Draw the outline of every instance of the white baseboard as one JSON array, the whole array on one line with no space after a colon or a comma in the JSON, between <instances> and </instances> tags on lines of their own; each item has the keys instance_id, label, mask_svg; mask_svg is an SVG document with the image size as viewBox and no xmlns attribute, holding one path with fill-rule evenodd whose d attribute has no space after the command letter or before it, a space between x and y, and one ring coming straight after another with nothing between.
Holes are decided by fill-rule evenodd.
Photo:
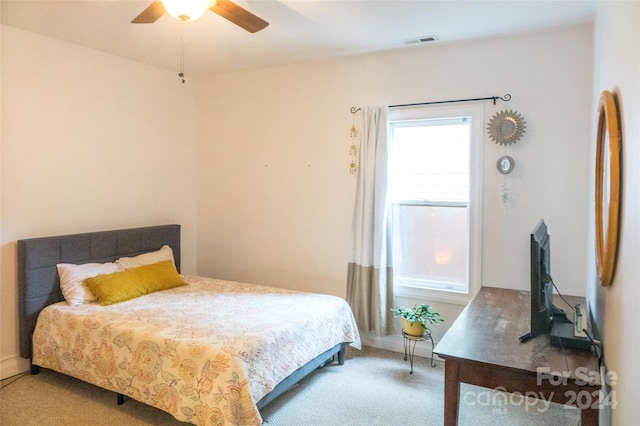
<instances>
[{"instance_id":1,"label":"white baseboard","mask_svg":"<svg viewBox=\"0 0 640 426\"><path fill-rule=\"evenodd\" d=\"M30 364L28 360L20 357L13 357L0 360L0 379L4 379L30 370Z\"/></svg>"},{"instance_id":2,"label":"white baseboard","mask_svg":"<svg viewBox=\"0 0 640 426\"><path fill-rule=\"evenodd\" d=\"M370 333L361 333L361 340L363 345L376 348L404 354L404 338L400 335L394 335L381 337L372 332ZM425 358L431 358L432 352L432 346L430 341L418 341L415 346L414 355ZM438 356L434 354L434 361L442 361ZM413 342L411 342L411 347L413 347Z\"/></svg>"}]
</instances>

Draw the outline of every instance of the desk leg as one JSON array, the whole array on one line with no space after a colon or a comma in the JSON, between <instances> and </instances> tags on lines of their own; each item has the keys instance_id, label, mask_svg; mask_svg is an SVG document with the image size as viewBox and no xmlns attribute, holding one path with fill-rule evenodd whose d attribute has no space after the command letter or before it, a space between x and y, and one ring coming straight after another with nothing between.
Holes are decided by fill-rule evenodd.
<instances>
[{"instance_id":1,"label":"desk leg","mask_svg":"<svg viewBox=\"0 0 640 426\"><path fill-rule=\"evenodd\" d=\"M459 395L459 363L450 359L446 359L444 368L445 372L444 405L444 426L456 426L458 421Z\"/></svg>"},{"instance_id":2,"label":"desk leg","mask_svg":"<svg viewBox=\"0 0 640 426\"><path fill-rule=\"evenodd\" d=\"M597 409L586 408L581 410L581 426L598 426L599 422L599 410Z\"/></svg>"}]
</instances>

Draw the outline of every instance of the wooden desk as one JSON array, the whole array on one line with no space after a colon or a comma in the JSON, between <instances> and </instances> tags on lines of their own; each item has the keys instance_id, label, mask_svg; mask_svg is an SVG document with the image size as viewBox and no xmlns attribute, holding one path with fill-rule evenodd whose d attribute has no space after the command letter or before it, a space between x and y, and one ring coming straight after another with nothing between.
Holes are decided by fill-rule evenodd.
<instances>
[{"instance_id":1,"label":"wooden desk","mask_svg":"<svg viewBox=\"0 0 640 426\"><path fill-rule=\"evenodd\" d=\"M459 388L462 383L530 395L536 394L554 402L578 406L581 410L581 426L598 425L599 391L601 387L597 356L594 352L558 348L550 344L549 335L542 335L520 344L519 337L527 333L530 327L530 293L523 291L483 287L464 310L437 345L434 352L445 360L445 405L444 426L455 426L458 420ZM585 306L584 298L564 296L570 304L580 303ZM556 301L555 305L561 308L568 307L564 302Z\"/></svg>"}]
</instances>

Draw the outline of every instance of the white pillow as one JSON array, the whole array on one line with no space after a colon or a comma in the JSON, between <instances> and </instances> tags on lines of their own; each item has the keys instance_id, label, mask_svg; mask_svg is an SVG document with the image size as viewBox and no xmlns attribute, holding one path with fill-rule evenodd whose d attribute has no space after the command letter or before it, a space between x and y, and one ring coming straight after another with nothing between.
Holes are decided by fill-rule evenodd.
<instances>
[{"instance_id":1,"label":"white pillow","mask_svg":"<svg viewBox=\"0 0 640 426\"><path fill-rule=\"evenodd\" d=\"M85 284L83 283L84 279L94 277L98 275L114 273L125 270L121 266L113 262L100 264L101 263L74 264L57 264L57 268L60 279L60 286L64 297L69 305L77 305L96 301L95 297Z\"/></svg>"},{"instance_id":2,"label":"white pillow","mask_svg":"<svg viewBox=\"0 0 640 426\"><path fill-rule=\"evenodd\" d=\"M116 260L116 263L126 270L159 262L167 260L171 260L175 265L173 253L171 246L165 245L160 248L162 249L152 252L146 253L133 257L124 257Z\"/></svg>"}]
</instances>

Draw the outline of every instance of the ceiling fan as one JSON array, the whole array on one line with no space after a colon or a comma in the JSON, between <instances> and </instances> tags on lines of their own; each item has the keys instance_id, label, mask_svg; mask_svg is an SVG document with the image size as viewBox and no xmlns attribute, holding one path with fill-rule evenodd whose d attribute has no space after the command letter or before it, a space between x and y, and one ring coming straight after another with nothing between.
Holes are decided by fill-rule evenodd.
<instances>
[{"instance_id":1,"label":"ceiling fan","mask_svg":"<svg viewBox=\"0 0 640 426\"><path fill-rule=\"evenodd\" d=\"M144 23L153 23L166 13L168 13L184 22L194 20L199 18L208 10L212 11L249 32L254 33L265 28L269 23L229 0L193 0L189 1L181 0L156 0L130 22L135 24ZM193 4L193 9L189 9Z\"/></svg>"}]
</instances>

